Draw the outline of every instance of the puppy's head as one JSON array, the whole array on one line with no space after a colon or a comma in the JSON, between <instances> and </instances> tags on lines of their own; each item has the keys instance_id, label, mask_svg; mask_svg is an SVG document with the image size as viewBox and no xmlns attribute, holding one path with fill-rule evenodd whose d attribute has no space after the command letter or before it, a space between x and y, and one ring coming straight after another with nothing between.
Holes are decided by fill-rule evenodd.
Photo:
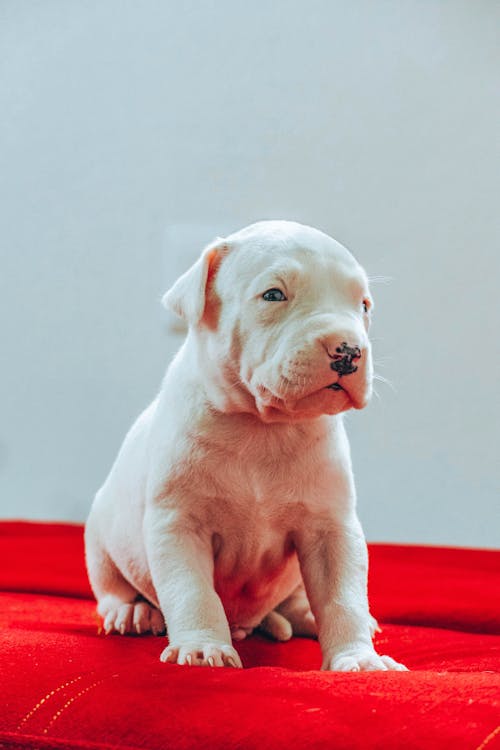
<instances>
[{"instance_id":1,"label":"puppy's head","mask_svg":"<svg viewBox=\"0 0 500 750\"><path fill-rule=\"evenodd\" d=\"M218 390L218 404L225 393L225 410L254 411L265 421L293 421L365 407L372 393L372 360L368 333L372 304L366 274L348 250L327 235L313 228L287 221L266 221L254 224L224 239L216 240L205 249L198 260L165 295L163 303L183 317L189 323L192 340L197 342L200 354L199 362L208 386Z\"/></svg>"}]
</instances>

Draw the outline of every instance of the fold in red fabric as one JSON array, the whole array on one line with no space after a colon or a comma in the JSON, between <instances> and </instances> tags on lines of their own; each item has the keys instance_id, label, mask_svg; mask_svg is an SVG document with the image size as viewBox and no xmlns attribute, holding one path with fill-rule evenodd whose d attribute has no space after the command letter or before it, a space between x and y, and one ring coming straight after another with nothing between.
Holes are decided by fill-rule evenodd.
<instances>
[{"instance_id":1,"label":"fold in red fabric","mask_svg":"<svg viewBox=\"0 0 500 750\"><path fill-rule=\"evenodd\" d=\"M242 670L179 667L158 662L165 639L148 636L102 636L84 567L82 527L78 525L0 522L0 623L3 635L0 654L0 748L180 748L239 748L381 748L455 748L489 750L500 747L500 613L498 609L500 586L500 553L494 551L396 545L370 545L370 587L372 611L384 624L376 639L377 649L407 664L410 673L329 673L319 671L320 653L317 642L296 638L282 645L256 635L236 645L246 668Z\"/></svg>"}]
</instances>

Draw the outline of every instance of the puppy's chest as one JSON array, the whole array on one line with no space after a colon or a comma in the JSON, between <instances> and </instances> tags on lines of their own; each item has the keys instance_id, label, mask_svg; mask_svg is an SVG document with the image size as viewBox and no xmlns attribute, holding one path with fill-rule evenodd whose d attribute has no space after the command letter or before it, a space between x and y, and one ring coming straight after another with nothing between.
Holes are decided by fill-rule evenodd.
<instances>
[{"instance_id":1,"label":"puppy's chest","mask_svg":"<svg viewBox=\"0 0 500 750\"><path fill-rule=\"evenodd\" d=\"M192 485L205 489L199 497L187 493L191 500L185 507L190 516L197 518L201 528L212 536L214 560L214 584L227 610L239 622L253 612L259 614L287 596L301 578L294 543L296 531L322 508L330 494L325 450L320 441L315 439L306 440L298 428L250 436L233 431L230 438L218 441L198 439L193 454L196 460L190 462Z\"/></svg>"},{"instance_id":2,"label":"puppy's chest","mask_svg":"<svg viewBox=\"0 0 500 750\"><path fill-rule=\"evenodd\" d=\"M221 473L216 481L217 495L212 502L212 518L215 530L225 538L230 538L249 541L259 538L263 547L274 546L278 538L285 537L297 527L303 514L309 491L310 482L292 467L283 465L273 465L267 468L264 463L260 465L233 462L221 466ZM258 550L254 549L254 540L248 554L257 554Z\"/></svg>"},{"instance_id":3,"label":"puppy's chest","mask_svg":"<svg viewBox=\"0 0 500 750\"><path fill-rule=\"evenodd\" d=\"M228 612L241 613L250 607L249 612L258 611L261 605L266 609L266 602L275 598L281 599L279 592L288 590L290 583L298 577L298 564L293 541L293 535L285 518L280 514L273 516L260 507L247 507L244 517L234 509L226 514L224 522L218 525L218 530L213 535L214 567L214 584Z\"/></svg>"},{"instance_id":4,"label":"puppy's chest","mask_svg":"<svg viewBox=\"0 0 500 750\"><path fill-rule=\"evenodd\" d=\"M257 437L253 440L248 438L243 442L235 441L235 445L207 456L206 464L210 469L220 495L225 498L236 508L240 502L250 509L249 519L255 518L257 523L269 520L276 521L280 514L289 519L295 505L306 502L311 493L318 489L321 483L321 473L317 471L321 465L325 465L323 453L317 446L305 447L298 440L287 441L282 445L278 439L261 440Z\"/></svg>"},{"instance_id":5,"label":"puppy's chest","mask_svg":"<svg viewBox=\"0 0 500 750\"><path fill-rule=\"evenodd\" d=\"M262 471L263 466L257 467L249 464L244 467L233 465L224 470L224 478L219 485L220 494L214 503L212 519L215 584L223 599L236 599L260 600L266 598L287 579L296 575L298 568L293 539L295 530L303 516L303 504L299 478L293 476L294 472L282 466L271 471Z\"/></svg>"},{"instance_id":6,"label":"puppy's chest","mask_svg":"<svg viewBox=\"0 0 500 750\"><path fill-rule=\"evenodd\" d=\"M285 440L276 437L248 436L234 435L234 440L199 445L195 455L193 485L207 488L207 493L199 505L206 513L205 520L215 533L219 534L224 543L239 548L240 555L246 559L263 556L268 548L286 547L285 539L304 523L306 517L316 513L324 503L329 501L331 485L325 452L317 440L304 446L300 433L294 433Z\"/></svg>"}]
</instances>

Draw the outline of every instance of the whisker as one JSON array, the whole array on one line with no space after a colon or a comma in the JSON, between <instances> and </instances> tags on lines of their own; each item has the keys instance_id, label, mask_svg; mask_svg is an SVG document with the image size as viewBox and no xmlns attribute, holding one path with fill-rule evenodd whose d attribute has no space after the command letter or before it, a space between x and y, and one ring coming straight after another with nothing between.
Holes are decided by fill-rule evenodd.
<instances>
[{"instance_id":1,"label":"whisker","mask_svg":"<svg viewBox=\"0 0 500 750\"><path fill-rule=\"evenodd\" d=\"M373 379L378 381L387 385L392 389L394 393L398 393L393 383L388 379L378 373L374 373L373 375Z\"/></svg>"},{"instance_id":2,"label":"whisker","mask_svg":"<svg viewBox=\"0 0 500 750\"><path fill-rule=\"evenodd\" d=\"M376 275L374 276L369 276L368 279L369 283L379 283L386 284L390 283L394 281L394 278L390 276L380 275Z\"/></svg>"},{"instance_id":3,"label":"whisker","mask_svg":"<svg viewBox=\"0 0 500 750\"><path fill-rule=\"evenodd\" d=\"M384 367L391 366L394 361L395 357L385 357L387 358L378 359L378 358L373 360L373 364L377 367Z\"/></svg>"}]
</instances>

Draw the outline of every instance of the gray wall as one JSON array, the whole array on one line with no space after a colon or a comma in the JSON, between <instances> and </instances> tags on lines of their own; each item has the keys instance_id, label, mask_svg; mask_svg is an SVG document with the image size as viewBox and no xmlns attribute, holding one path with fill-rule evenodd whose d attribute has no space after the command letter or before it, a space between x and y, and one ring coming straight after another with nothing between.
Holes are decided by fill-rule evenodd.
<instances>
[{"instance_id":1,"label":"gray wall","mask_svg":"<svg viewBox=\"0 0 500 750\"><path fill-rule=\"evenodd\" d=\"M371 274L392 276L391 284L376 285L375 351L379 372L393 382L394 390L383 384L368 410L348 417L363 523L369 539L491 546L498 542L498 478L495 471L498 443L498 242L499 4L492 1L309 0L186 2L62 2L3 1L0 5L0 125L1 359L0 490L3 516L57 519L83 519L132 419L156 392L169 357L178 345L158 300L173 275L197 253L208 228L234 229L261 218L290 218L321 227L352 249Z\"/></svg>"}]
</instances>

